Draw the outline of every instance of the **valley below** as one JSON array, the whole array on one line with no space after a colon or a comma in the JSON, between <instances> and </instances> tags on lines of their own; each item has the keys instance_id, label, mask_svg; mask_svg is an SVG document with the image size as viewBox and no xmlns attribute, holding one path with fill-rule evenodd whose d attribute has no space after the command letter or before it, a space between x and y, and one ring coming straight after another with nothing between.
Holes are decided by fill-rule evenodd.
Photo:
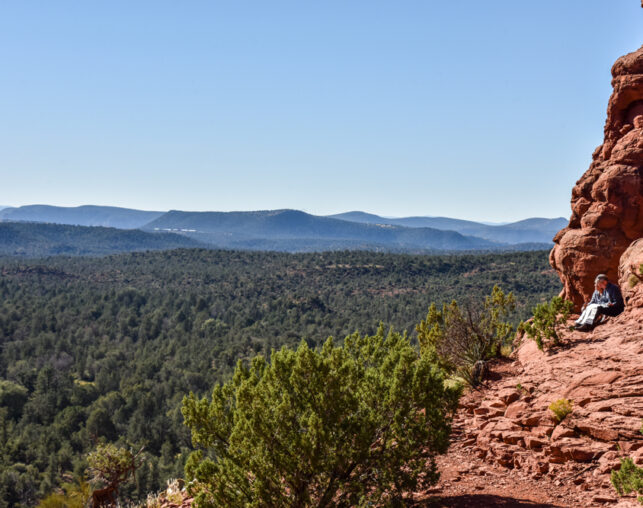
<instances>
[{"instance_id":1,"label":"valley below","mask_svg":"<svg viewBox=\"0 0 643 508\"><path fill-rule=\"evenodd\" d=\"M2 441L0 491L9 506L33 506L37 500L56 487L65 474L83 475L86 454L99 442L127 442L146 449L147 461L120 493L132 501L143 501L148 494L162 489L169 478L181 478L192 445L180 411L181 401L187 393L208 394L214 384L229 379L237 362L287 346L296 348L302 341L315 348L332 335L339 340L354 332L375 333L380 322L415 337L415 326L423 319L430 304L483 299L496 283L515 294L518 305L514 320L528 317L534 304L545 301L560 290L560 282L547 264L547 252L427 256L358 252L295 254L182 249L170 251L122 254L102 257L55 257L31 260L0 258L0 390Z\"/></svg>"}]
</instances>

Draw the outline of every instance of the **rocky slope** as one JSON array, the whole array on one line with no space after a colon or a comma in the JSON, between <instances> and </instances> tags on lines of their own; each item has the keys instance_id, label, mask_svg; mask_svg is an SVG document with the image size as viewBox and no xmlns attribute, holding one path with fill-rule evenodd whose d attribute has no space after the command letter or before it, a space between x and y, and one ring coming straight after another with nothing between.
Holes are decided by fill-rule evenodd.
<instances>
[{"instance_id":1,"label":"rocky slope","mask_svg":"<svg viewBox=\"0 0 643 508\"><path fill-rule=\"evenodd\" d=\"M610 481L610 471L620 468L620 458L631 457L638 466L643 466L643 308L643 283L641 269L643 262L643 238L631 243L620 259L618 280L628 303L625 313L598 326L590 333L565 330L561 332L562 346L543 352L529 339L521 338L511 360L497 362L492 365L489 379L480 390L473 391L464 396L454 423L453 444L447 455L440 458L439 464L443 477L438 487L418 496L431 506L548 506L555 507L616 505L623 508L640 506L633 495L618 499ZM572 400L572 412L559 423L554 420L548 405L561 398Z\"/></svg>"},{"instance_id":2,"label":"rocky slope","mask_svg":"<svg viewBox=\"0 0 643 508\"><path fill-rule=\"evenodd\" d=\"M619 58L612 68L612 80L613 92L609 101L604 132L604 143L595 150L590 167L577 183L572 192L572 215L568 226L559 232L554 238L555 246L550 257L552 265L559 273L564 286L564 296L574 302L578 308L588 299L593 290L593 280L597 273L604 273L616 280L620 257L632 242L643 237L643 47L637 51Z\"/></svg>"},{"instance_id":3,"label":"rocky slope","mask_svg":"<svg viewBox=\"0 0 643 508\"><path fill-rule=\"evenodd\" d=\"M620 466L619 457L632 457L638 465L643 465L643 436L640 432L643 414L643 321L629 312L597 328L592 333L570 332L564 335L564 346L552 352L540 352L533 341L525 340L516 352L516 358L512 363L495 365L492 371L496 379L488 382L482 390L472 392L463 398L456 424L455 442L450 454L463 452L482 460L486 465L499 467L514 474L568 489L569 498L564 506L593 506L609 500L615 503L616 497L609 479L609 471ZM573 400L572 412L557 425L548 407L550 403L561 398Z\"/></svg>"}]
</instances>

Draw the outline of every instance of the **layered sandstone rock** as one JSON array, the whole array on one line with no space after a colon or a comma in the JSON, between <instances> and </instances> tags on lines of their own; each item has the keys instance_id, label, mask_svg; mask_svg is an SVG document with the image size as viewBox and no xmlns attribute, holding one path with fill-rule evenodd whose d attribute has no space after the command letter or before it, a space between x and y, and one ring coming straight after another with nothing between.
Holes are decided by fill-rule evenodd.
<instances>
[{"instance_id":1,"label":"layered sandstone rock","mask_svg":"<svg viewBox=\"0 0 643 508\"><path fill-rule=\"evenodd\" d=\"M577 308L592 295L594 277L599 273L605 273L613 280L618 279L618 269L621 256L631 243L643 236L643 47L637 51L619 58L612 68L612 85L614 90L608 105L603 144L595 150L591 166L572 189L572 214L569 225L554 237L555 246L550 257L551 264L557 270L564 285L564 296L574 302Z\"/></svg>"},{"instance_id":2,"label":"layered sandstone rock","mask_svg":"<svg viewBox=\"0 0 643 508\"><path fill-rule=\"evenodd\" d=\"M610 481L610 472L620 467L620 458L631 457L638 465L643 465L643 436L640 432L643 414L643 320L632 319L632 314L624 314L588 334L566 331L561 332L564 347L548 352L539 351L534 341L525 339L516 352L516 360L510 364L495 364L491 369L496 378L463 397L456 420L453 450L480 458L486 463L519 472L523 475L564 486L578 496L572 506L596 506L602 504L592 499L608 499L616 503L617 497ZM572 412L558 424L549 408L550 403L562 398L572 401ZM636 506L636 501L629 497L620 506ZM636 250L638 257L643 253L643 240Z\"/></svg>"},{"instance_id":3,"label":"layered sandstone rock","mask_svg":"<svg viewBox=\"0 0 643 508\"><path fill-rule=\"evenodd\" d=\"M643 238L632 243L621 257L619 267L619 283L622 289L623 295L630 311L634 312L636 309L640 309L643 315Z\"/></svg>"}]
</instances>

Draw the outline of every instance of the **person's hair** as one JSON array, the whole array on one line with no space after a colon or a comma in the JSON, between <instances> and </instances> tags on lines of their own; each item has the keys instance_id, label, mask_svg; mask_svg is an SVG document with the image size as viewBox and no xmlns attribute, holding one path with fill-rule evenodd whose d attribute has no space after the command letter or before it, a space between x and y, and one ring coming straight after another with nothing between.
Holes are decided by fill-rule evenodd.
<instances>
[{"instance_id":1,"label":"person's hair","mask_svg":"<svg viewBox=\"0 0 643 508\"><path fill-rule=\"evenodd\" d=\"M604 274L599 274L595 279L595 285L599 283L602 280L609 280L607 276Z\"/></svg>"}]
</instances>

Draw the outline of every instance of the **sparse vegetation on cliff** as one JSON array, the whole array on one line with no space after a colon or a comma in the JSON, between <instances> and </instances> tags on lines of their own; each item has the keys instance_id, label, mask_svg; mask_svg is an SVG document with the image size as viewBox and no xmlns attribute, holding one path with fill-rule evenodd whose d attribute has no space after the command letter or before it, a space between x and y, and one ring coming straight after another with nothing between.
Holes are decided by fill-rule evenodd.
<instances>
[{"instance_id":1,"label":"sparse vegetation on cliff","mask_svg":"<svg viewBox=\"0 0 643 508\"><path fill-rule=\"evenodd\" d=\"M483 369L480 363L499 355L502 348L513 334L514 330L510 320L516 306L513 293L505 294L498 286L494 286L490 296L486 296L483 303L468 301L462 306L455 301L442 307L441 312L434 303L429 308L427 316L416 328L420 347L424 354L431 356L446 370L455 374L465 380L469 385L474 386L480 383Z\"/></svg>"},{"instance_id":2,"label":"sparse vegetation on cliff","mask_svg":"<svg viewBox=\"0 0 643 508\"><path fill-rule=\"evenodd\" d=\"M565 398L561 398L551 403L548 408L552 413L552 417L556 423L560 423L572 412L573 408L573 402Z\"/></svg>"},{"instance_id":3,"label":"sparse vegetation on cliff","mask_svg":"<svg viewBox=\"0 0 643 508\"><path fill-rule=\"evenodd\" d=\"M640 283L643 278L643 265L642 263L639 267L639 273L632 272L628 280L629 287L631 288L635 287L638 283Z\"/></svg>"},{"instance_id":4,"label":"sparse vegetation on cliff","mask_svg":"<svg viewBox=\"0 0 643 508\"><path fill-rule=\"evenodd\" d=\"M543 303L536 305L533 310L533 319L520 323L517 331L524 332L529 338L533 339L541 350L546 346L550 347L560 344L559 333L559 328L566 323L573 308L573 303L558 296L554 296L549 303Z\"/></svg>"},{"instance_id":5,"label":"sparse vegetation on cliff","mask_svg":"<svg viewBox=\"0 0 643 508\"><path fill-rule=\"evenodd\" d=\"M639 494L638 501L643 505L643 468L636 466L631 458L627 458L621 459L621 466L619 470L615 470L611 472L611 481L618 494L621 495L628 494L633 492Z\"/></svg>"}]
</instances>

